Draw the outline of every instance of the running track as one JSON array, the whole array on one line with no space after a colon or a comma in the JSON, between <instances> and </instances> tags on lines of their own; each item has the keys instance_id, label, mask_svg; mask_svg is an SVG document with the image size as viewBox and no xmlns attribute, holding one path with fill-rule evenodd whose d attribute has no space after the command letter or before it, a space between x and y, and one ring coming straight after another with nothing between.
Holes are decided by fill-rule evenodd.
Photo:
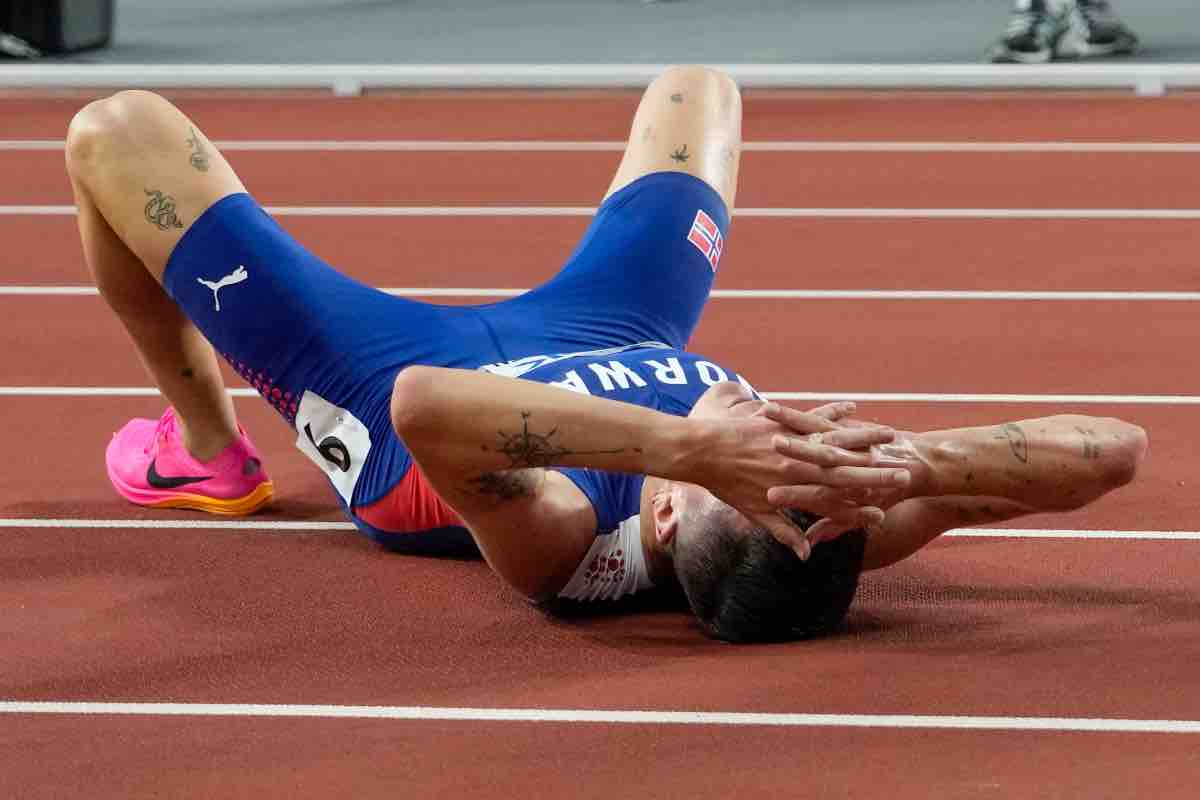
<instances>
[{"instance_id":1,"label":"running track","mask_svg":"<svg viewBox=\"0 0 1200 800\"><path fill-rule=\"evenodd\" d=\"M684 616L650 610L571 623L548 621L507 592L481 564L387 556L342 528L330 491L290 444L291 435L260 402L239 398L239 410L269 459L282 497L271 511L230 530L184 527L205 517L140 512L113 497L100 462L108 433L132 415L157 415L161 401L116 391L148 385L121 332L93 294L44 292L45 287L86 287L57 145L79 100L15 93L0 99L0 146L0 338L8 463L0 479L0 787L3 797L297 796L592 797L781 793L811 797L1191 797L1200 774L1200 550L1195 423L1200 388L1193 351L1196 299L821 299L722 297L712 300L693 347L737 366L765 392L919 393L921 401L860 403L864 416L915 428L965 425L1061 411L1059 403L946 402L946 394L1079 395L1073 410L1123 416L1148 428L1153 449L1139 482L1080 513L1020 521L1021 530L1117 531L1127 538L947 537L908 563L867 577L844 635L800 645L736 648L704 640ZM737 220L717 289L1200 292L1195 263L1196 220L1170 218L1172 211L1200 209L1199 154L1136 146L1191 141L1200 100L1186 95L1150 100L1107 95L749 94L744 158L740 206L770 212ZM547 147L542 150L441 149L340 151L230 149L229 159L265 205L340 207L326 216L280 215L289 230L355 276L388 288L522 289L550 276L583 230L620 154L609 147ZM628 93L429 94L338 100L305 96L189 96L179 100L214 140L619 142L637 99ZM778 142L1009 143L987 152L793 148ZM367 216L403 206L524 208L521 216ZM1021 149L1015 143L1125 142L1124 151ZM598 710L663 712L637 721L587 715ZM681 718L664 712L742 712L762 716ZM994 210L969 218L930 216L928 210ZM94 708L79 703L218 704Z\"/></svg>"}]
</instances>

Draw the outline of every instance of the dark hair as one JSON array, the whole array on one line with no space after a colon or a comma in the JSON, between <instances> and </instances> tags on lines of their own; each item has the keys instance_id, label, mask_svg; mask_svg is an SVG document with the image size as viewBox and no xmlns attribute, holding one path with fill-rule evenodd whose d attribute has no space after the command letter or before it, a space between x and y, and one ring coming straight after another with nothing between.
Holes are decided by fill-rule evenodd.
<instances>
[{"instance_id":1,"label":"dark hair","mask_svg":"<svg viewBox=\"0 0 1200 800\"><path fill-rule=\"evenodd\" d=\"M866 538L865 532L857 529L815 547L808 561L802 561L764 529L756 528L748 534L740 533L723 513L718 512L696 522L708 528L674 559L676 575L691 607L709 635L733 642L794 640L816 636L830 631L842 621L855 595L862 567ZM819 518L799 512L787 512L800 527L805 530Z\"/></svg>"}]
</instances>

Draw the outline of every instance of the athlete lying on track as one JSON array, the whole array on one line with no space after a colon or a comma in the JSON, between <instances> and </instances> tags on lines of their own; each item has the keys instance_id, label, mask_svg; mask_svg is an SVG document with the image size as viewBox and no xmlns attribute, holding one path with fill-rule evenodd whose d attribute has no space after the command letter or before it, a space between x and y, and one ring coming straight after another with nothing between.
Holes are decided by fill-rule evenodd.
<instances>
[{"instance_id":1,"label":"athlete lying on track","mask_svg":"<svg viewBox=\"0 0 1200 800\"><path fill-rule=\"evenodd\" d=\"M823 631L842 618L861 571L901 559L949 528L1081 505L1130 480L1146 448L1142 430L1115 420L1060 416L982 429L899 435L886 428L846 424L849 406L837 403L806 414L764 402L734 370L682 349L700 317L725 245L739 164L741 98L729 78L704 68L676 68L652 82L640 103L625 156L591 228L562 271L548 283L506 303L447 308L393 297L348 279L306 251L263 212L204 134L177 109L156 95L129 91L89 105L72 121L66 150L85 254L102 295L121 319L170 407L159 421L135 419L114 436L106 455L109 476L120 495L138 504L242 515L265 505L274 491L257 451L237 422L219 373L213 347L297 429L297 446L327 474L350 518L368 535L394 549L432 551L468 531L494 570L529 598L606 599L677 581L708 632L731 640L789 638Z\"/></svg>"}]
</instances>

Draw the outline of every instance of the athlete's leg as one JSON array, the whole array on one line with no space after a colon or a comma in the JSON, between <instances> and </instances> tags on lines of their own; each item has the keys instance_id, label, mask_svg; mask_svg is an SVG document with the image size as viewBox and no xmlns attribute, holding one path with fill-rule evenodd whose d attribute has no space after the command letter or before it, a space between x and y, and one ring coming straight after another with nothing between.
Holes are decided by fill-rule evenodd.
<instances>
[{"instance_id":1,"label":"athlete's leg","mask_svg":"<svg viewBox=\"0 0 1200 800\"><path fill-rule=\"evenodd\" d=\"M737 86L727 74L703 66L681 66L668 69L648 86L635 114L626 150L605 198L646 174L664 171L684 172L699 177L715 189L731 214L734 209L741 144L741 98Z\"/></svg>"},{"instance_id":2,"label":"athlete's leg","mask_svg":"<svg viewBox=\"0 0 1200 800\"><path fill-rule=\"evenodd\" d=\"M741 104L737 87L727 75L704 67L676 67L654 80L646 91L636 112L627 149L592 225L562 271L549 282L520 297L491 307L485 312L509 358L631 345L652 340L683 348L699 320L723 252L736 190L740 148Z\"/></svg>"},{"instance_id":3,"label":"athlete's leg","mask_svg":"<svg viewBox=\"0 0 1200 800\"><path fill-rule=\"evenodd\" d=\"M187 117L161 97L145 92L126 92L89 104L72 120L67 139L67 164L79 209L78 222L86 260L101 294L125 326L154 381L178 413L187 450L202 462L222 451L238 434L233 407L222 382L213 348L164 291L161 281L170 253L195 220L219 198L245 189L228 164Z\"/></svg>"}]
</instances>

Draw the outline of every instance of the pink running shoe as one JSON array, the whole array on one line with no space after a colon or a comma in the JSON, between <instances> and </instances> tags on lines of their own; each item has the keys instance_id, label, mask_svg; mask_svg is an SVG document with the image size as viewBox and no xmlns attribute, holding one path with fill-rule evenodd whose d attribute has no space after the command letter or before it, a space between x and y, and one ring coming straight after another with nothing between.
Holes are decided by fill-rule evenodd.
<instances>
[{"instance_id":1,"label":"pink running shoe","mask_svg":"<svg viewBox=\"0 0 1200 800\"><path fill-rule=\"evenodd\" d=\"M159 508L185 508L229 515L249 515L272 500L274 487L263 467L259 453L244 431L239 427L240 436L212 460L202 463L193 458L183 445L173 408L168 407L158 422L148 419L133 419L114 435L106 451L107 472L114 487L120 495L134 504Z\"/></svg>"}]
</instances>

